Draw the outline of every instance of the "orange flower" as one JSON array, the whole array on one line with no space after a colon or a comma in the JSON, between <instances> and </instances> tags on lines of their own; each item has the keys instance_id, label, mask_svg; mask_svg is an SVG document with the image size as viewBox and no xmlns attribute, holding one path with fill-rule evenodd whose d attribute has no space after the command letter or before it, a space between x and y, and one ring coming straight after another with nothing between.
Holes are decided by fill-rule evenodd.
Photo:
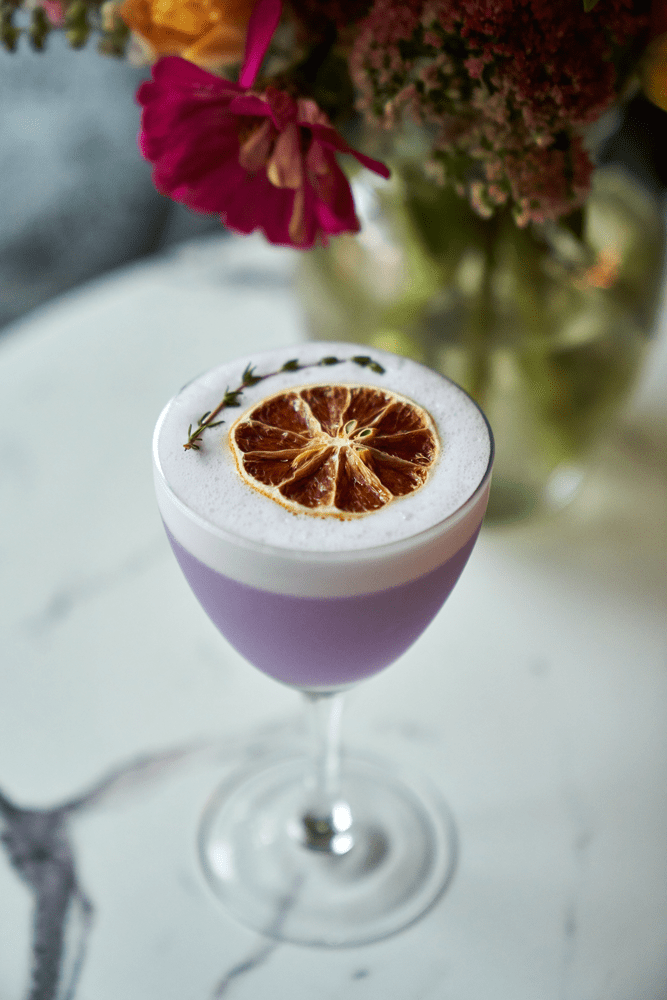
<instances>
[{"instance_id":1,"label":"orange flower","mask_svg":"<svg viewBox=\"0 0 667 1000\"><path fill-rule=\"evenodd\" d=\"M647 98L667 112L667 33L663 33L651 41L644 54L642 69L642 85Z\"/></svg>"},{"instance_id":2,"label":"orange flower","mask_svg":"<svg viewBox=\"0 0 667 1000\"><path fill-rule=\"evenodd\" d=\"M595 263L584 271L574 282L577 287L584 290L589 287L604 289L612 288L617 281L623 261L620 253L615 248L603 249L599 253Z\"/></svg>"},{"instance_id":3,"label":"orange flower","mask_svg":"<svg viewBox=\"0 0 667 1000\"><path fill-rule=\"evenodd\" d=\"M156 59L164 55L178 55L202 67L211 69L243 60L247 24L256 0L124 0L119 10L120 15L129 28L141 38L148 48L152 58Z\"/></svg>"}]
</instances>

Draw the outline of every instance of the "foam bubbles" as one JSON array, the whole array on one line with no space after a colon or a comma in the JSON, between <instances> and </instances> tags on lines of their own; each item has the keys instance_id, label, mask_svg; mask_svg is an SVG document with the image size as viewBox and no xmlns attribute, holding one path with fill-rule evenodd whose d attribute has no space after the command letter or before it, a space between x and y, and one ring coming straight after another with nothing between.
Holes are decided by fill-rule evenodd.
<instances>
[{"instance_id":1,"label":"foam bubbles","mask_svg":"<svg viewBox=\"0 0 667 1000\"><path fill-rule=\"evenodd\" d=\"M158 474L183 509L217 529L256 543L302 552L346 552L393 543L429 529L457 511L476 492L488 469L492 446L486 422L476 405L458 387L421 365L389 353L348 344L321 344L312 342L247 357L212 370L186 385L164 410L155 433L154 456ZM265 397L292 386L328 383L368 384L391 389L417 402L431 414L440 437L441 453L425 487L359 519L343 520L293 514L245 484L239 475L227 439L229 427L244 412ZM280 368L285 361L297 355L301 364L312 363L329 354L345 359L368 353L386 369L383 375L349 361L330 367L318 366L295 372L282 372L242 392L241 407L227 410L221 415L226 423L203 434L200 451L183 449L190 423L195 426L203 413L216 407L227 389L237 388L248 363L260 374Z\"/></svg>"}]
</instances>

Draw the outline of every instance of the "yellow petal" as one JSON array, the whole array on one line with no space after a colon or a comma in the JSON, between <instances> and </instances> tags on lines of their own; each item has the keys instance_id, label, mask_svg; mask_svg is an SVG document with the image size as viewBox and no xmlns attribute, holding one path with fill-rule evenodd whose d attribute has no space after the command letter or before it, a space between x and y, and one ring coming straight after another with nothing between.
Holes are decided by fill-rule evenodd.
<instances>
[{"instance_id":1,"label":"yellow petal","mask_svg":"<svg viewBox=\"0 0 667 1000\"><path fill-rule=\"evenodd\" d=\"M647 98L667 112L667 32L654 39L649 45L644 55L642 67L642 85Z\"/></svg>"}]
</instances>

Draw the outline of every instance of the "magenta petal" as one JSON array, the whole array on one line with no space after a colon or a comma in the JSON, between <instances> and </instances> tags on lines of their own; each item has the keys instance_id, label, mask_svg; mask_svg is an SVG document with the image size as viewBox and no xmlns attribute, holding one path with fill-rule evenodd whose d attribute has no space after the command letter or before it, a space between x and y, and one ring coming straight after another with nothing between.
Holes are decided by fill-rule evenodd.
<instances>
[{"instance_id":1,"label":"magenta petal","mask_svg":"<svg viewBox=\"0 0 667 1000\"><path fill-rule=\"evenodd\" d=\"M349 147L349 154L355 157L361 165L387 179L391 176L391 170L383 163L367 156L364 154Z\"/></svg>"},{"instance_id":2,"label":"magenta petal","mask_svg":"<svg viewBox=\"0 0 667 1000\"><path fill-rule=\"evenodd\" d=\"M261 224L261 228L269 242L275 245L295 247L290 235L290 223L293 211L295 192L290 189L282 189L278 191L279 197L272 205L272 212L264 218Z\"/></svg>"},{"instance_id":3,"label":"magenta petal","mask_svg":"<svg viewBox=\"0 0 667 1000\"><path fill-rule=\"evenodd\" d=\"M359 230L359 223L355 212L354 201L348 180L332 156L328 174L321 176L315 176L312 182L313 188L317 196L316 211L321 226L327 233L334 234L351 231L355 232Z\"/></svg>"},{"instance_id":4,"label":"magenta petal","mask_svg":"<svg viewBox=\"0 0 667 1000\"><path fill-rule=\"evenodd\" d=\"M298 104L290 95L283 91L279 91L276 87L269 86L264 95L270 108L270 112L274 123L277 129L281 131L286 128L289 124L298 122Z\"/></svg>"},{"instance_id":5,"label":"magenta petal","mask_svg":"<svg viewBox=\"0 0 667 1000\"><path fill-rule=\"evenodd\" d=\"M240 94L232 97L229 106L230 112L242 116L271 117L271 111L269 104L258 96L253 94Z\"/></svg>"},{"instance_id":6,"label":"magenta petal","mask_svg":"<svg viewBox=\"0 0 667 1000\"><path fill-rule=\"evenodd\" d=\"M153 162L164 154L168 154L172 146L177 145L180 132L184 129L190 134L206 135L207 130L216 135L225 118L229 119L228 106L239 93L238 85L223 80L178 57L164 57L153 66L153 80L142 83L137 92L137 100L143 106L141 131L139 142L142 154Z\"/></svg>"},{"instance_id":7,"label":"magenta petal","mask_svg":"<svg viewBox=\"0 0 667 1000\"><path fill-rule=\"evenodd\" d=\"M229 202L234 200L234 191L239 189L243 184L245 178L229 168L230 164L223 164L217 169L208 172L199 179L191 181L173 189L172 197L179 202L194 210L203 213L213 213L220 214L225 211Z\"/></svg>"},{"instance_id":8,"label":"magenta petal","mask_svg":"<svg viewBox=\"0 0 667 1000\"><path fill-rule=\"evenodd\" d=\"M280 20L282 12L282 5L281 0L257 0L249 20L246 41L244 61L239 78L239 84L244 89L250 88L254 82L271 40Z\"/></svg>"},{"instance_id":9,"label":"magenta petal","mask_svg":"<svg viewBox=\"0 0 667 1000\"><path fill-rule=\"evenodd\" d=\"M317 214L321 229L329 235L336 235L349 232L354 233L359 231L360 225L355 213L353 210L343 218L331 211L329 207L323 202L319 202L317 206Z\"/></svg>"},{"instance_id":10,"label":"magenta petal","mask_svg":"<svg viewBox=\"0 0 667 1000\"><path fill-rule=\"evenodd\" d=\"M271 242L285 242L287 229L284 219L289 218L293 193L287 192L288 198L283 197L283 192L272 187L263 176L253 178L246 186L242 197L238 197L228 207L225 214L226 223L236 230L248 233L257 229L268 230L267 236Z\"/></svg>"},{"instance_id":11,"label":"magenta petal","mask_svg":"<svg viewBox=\"0 0 667 1000\"><path fill-rule=\"evenodd\" d=\"M226 149L222 143L208 149L204 145L194 146L182 140L178 146L155 162L154 171L154 180L160 191L167 194L176 200L180 200L176 192L184 185L193 190L205 183L207 176L224 169L231 176L235 173L243 173L237 159L237 146L229 143ZM208 202L202 210L209 211L219 211L221 202L212 205Z\"/></svg>"},{"instance_id":12,"label":"magenta petal","mask_svg":"<svg viewBox=\"0 0 667 1000\"><path fill-rule=\"evenodd\" d=\"M228 145L230 140L238 147L238 135L235 118L229 114L224 101L219 100L208 104L183 101L179 104L156 103L147 107L142 116L142 130L139 137L141 150L148 160L156 162L164 157L172 158L181 143L209 152L213 159L217 156L219 147Z\"/></svg>"},{"instance_id":13,"label":"magenta petal","mask_svg":"<svg viewBox=\"0 0 667 1000\"><path fill-rule=\"evenodd\" d=\"M161 87L167 87L170 92L181 91L199 95L202 99L232 90L238 92L242 89L238 85L217 76L179 56L163 56L152 66L152 75L154 83Z\"/></svg>"},{"instance_id":14,"label":"magenta petal","mask_svg":"<svg viewBox=\"0 0 667 1000\"><path fill-rule=\"evenodd\" d=\"M260 229L271 243L305 249L327 241L327 235L359 229L350 187L334 156L337 151L347 153L386 176L385 166L354 151L327 123L326 117L313 102L295 100L287 93L271 87L262 96L251 93L245 88L215 76L178 57L164 57L153 66L152 79L138 88L137 99L143 108L140 142L143 155L152 163L154 184L161 192L195 210L219 215L223 223L236 232L247 233ZM280 10L279 0L260 0L254 12L256 24L249 48L260 61ZM272 132L271 144L260 141L266 129Z\"/></svg>"},{"instance_id":15,"label":"magenta petal","mask_svg":"<svg viewBox=\"0 0 667 1000\"><path fill-rule=\"evenodd\" d=\"M380 161L371 158L351 147L332 127L314 124L309 126L314 138L318 140L322 145L342 153L354 156L362 165L386 178L390 177L390 169Z\"/></svg>"}]
</instances>

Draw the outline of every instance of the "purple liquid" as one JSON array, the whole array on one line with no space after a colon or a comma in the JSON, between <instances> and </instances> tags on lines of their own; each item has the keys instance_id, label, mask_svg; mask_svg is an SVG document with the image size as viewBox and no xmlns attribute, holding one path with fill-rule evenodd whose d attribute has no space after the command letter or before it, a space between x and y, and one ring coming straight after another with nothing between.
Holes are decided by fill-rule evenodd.
<instances>
[{"instance_id":1,"label":"purple liquid","mask_svg":"<svg viewBox=\"0 0 667 1000\"><path fill-rule=\"evenodd\" d=\"M475 544L479 527L460 550L445 563L416 580L370 594L350 597L312 598L275 594L237 582L207 567L192 555L166 530L173 551L195 595L212 621L234 648L252 664L278 681L301 688L330 687L352 683L375 673L394 662L421 634L439 611L458 579Z\"/></svg>"}]
</instances>

